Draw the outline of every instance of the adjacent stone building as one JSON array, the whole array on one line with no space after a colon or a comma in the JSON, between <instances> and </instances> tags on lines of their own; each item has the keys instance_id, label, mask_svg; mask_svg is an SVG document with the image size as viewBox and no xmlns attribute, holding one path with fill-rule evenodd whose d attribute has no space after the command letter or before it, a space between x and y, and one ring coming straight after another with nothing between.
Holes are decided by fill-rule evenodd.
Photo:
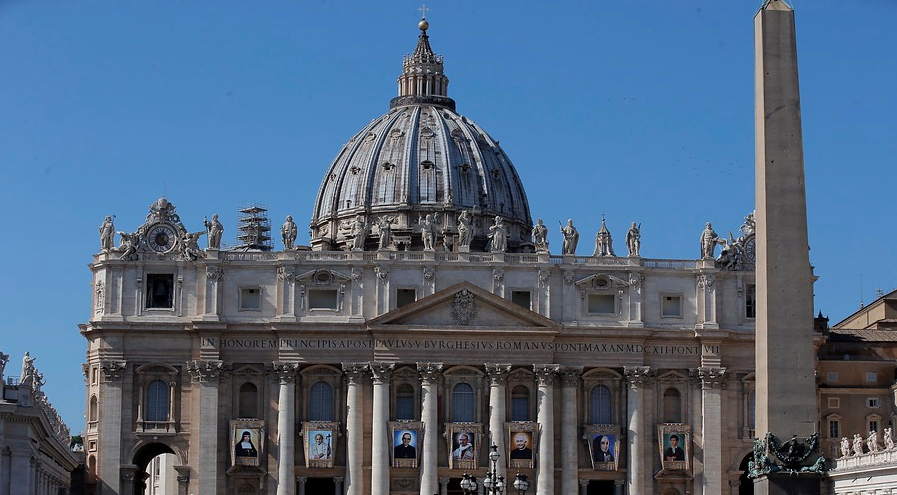
<instances>
[{"instance_id":1,"label":"adjacent stone building","mask_svg":"<svg viewBox=\"0 0 897 495\"><path fill-rule=\"evenodd\" d=\"M476 122L456 112L441 58L430 49L427 21L421 20L417 49L405 58L390 109L351 138L326 172L312 211L310 247L294 246L297 227L290 216L279 230L282 242L273 250L265 210L253 207L240 227L243 248L221 250L222 225L207 221L208 248L199 248L198 221L181 218L165 197L151 203L146 220L120 219L129 233L114 247L111 219L101 229L101 250L90 263L93 288L91 315L81 328L88 344L86 450L89 479L100 493L143 493L148 465L159 454L173 454L179 494L458 494L463 473L485 478L490 443L499 448L499 473L510 483L518 474L529 477L532 494L717 494L751 489L743 474L753 445L755 280L753 213L726 226L739 237L719 238L710 224L696 227L694 249L701 259L650 259L639 257L641 238L635 222L615 252L606 226L596 237L594 256L576 255L580 235L572 221L562 228L565 245L548 247L542 221L533 222L522 183L505 151Z\"/></svg>"},{"instance_id":2,"label":"adjacent stone building","mask_svg":"<svg viewBox=\"0 0 897 495\"><path fill-rule=\"evenodd\" d=\"M23 358L20 376L4 376L10 357L0 351L0 495L65 495L71 493L79 493L80 486L72 487L72 473L78 469L80 462L73 451L69 429L62 420L41 389L45 383L43 375L34 366L34 359L27 352Z\"/></svg>"}]
</instances>

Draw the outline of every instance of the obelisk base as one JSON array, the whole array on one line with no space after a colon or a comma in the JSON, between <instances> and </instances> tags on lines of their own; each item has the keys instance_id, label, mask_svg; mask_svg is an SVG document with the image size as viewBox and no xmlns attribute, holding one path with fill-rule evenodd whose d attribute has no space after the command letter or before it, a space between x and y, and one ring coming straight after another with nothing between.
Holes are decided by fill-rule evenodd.
<instances>
[{"instance_id":1,"label":"obelisk base","mask_svg":"<svg viewBox=\"0 0 897 495\"><path fill-rule=\"evenodd\" d=\"M754 479L754 495L820 495L821 476L815 473L771 473Z\"/></svg>"}]
</instances>

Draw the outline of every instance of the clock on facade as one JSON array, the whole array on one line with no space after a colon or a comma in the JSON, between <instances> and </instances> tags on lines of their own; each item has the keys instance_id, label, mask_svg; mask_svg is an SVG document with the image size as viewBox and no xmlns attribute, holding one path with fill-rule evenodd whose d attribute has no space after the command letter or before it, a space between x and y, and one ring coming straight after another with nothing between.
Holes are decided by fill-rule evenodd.
<instances>
[{"instance_id":1,"label":"clock on facade","mask_svg":"<svg viewBox=\"0 0 897 495\"><path fill-rule=\"evenodd\" d=\"M749 238L744 241L744 250L745 256L749 262L756 263L756 238L752 234Z\"/></svg>"},{"instance_id":2,"label":"clock on facade","mask_svg":"<svg viewBox=\"0 0 897 495\"><path fill-rule=\"evenodd\" d=\"M159 253L167 253L173 249L177 241L177 235L176 231L172 226L163 223L155 225L148 229L147 242L150 248Z\"/></svg>"}]
</instances>

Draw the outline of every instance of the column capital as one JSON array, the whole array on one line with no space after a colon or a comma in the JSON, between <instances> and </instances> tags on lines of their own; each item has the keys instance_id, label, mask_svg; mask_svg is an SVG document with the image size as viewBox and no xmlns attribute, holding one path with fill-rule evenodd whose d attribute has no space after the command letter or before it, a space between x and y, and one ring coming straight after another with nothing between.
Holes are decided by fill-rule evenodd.
<instances>
[{"instance_id":1,"label":"column capital","mask_svg":"<svg viewBox=\"0 0 897 495\"><path fill-rule=\"evenodd\" d=\"M334 477L333 479L335 483L340 483L340 484L344 483L345 479L343 476L336 476L338 477Z\"/></svg>"},{"instance_id":2,"label":"column capital","mask_svg":"<svg viewBox=\"0 0 897 495\"><path fill-rule=\"evenodd\" d=\"M440 485L446 486L449 484L450 480L450 478L446 477L440 477L439 476L438 481Z\"/></svg>"},{"instance_id":3,"label":"column capital","mask_svg":"<svg viewBox=\"0 0 897 495\"><path fill-rule=\"evenodd\" d=\"M728 374L726 368L722 367L701 367L690 370L694 380L701 385L702 389L725 389L728 381Z\"/></svg>"},{"instance_id":4,"label":"column capital","mask_svg":"<svg viewBox=\"0 0 897 495\"><path fill-rule=\"evenodd\" d=\"M370 365L366 362L344 362L342 365L342 369L346 376L350 384L356 384L360 383L366 374L370 371Z\"/></svg>"},{"instance_id":5,"label":"column capital","mask_svg":"<svg viewBox=\"0 0 897 495\"><path fill-rule=\"evenodd\" d=\"M103 381L117 381L121 379L124 372L127 368L127 362L122 360L102 360L100 363L100 370L103 376Z\"/></svg>"},{"instance_id":6,"label":"column capital","mask_svg":"<svg viewBox=\"0 0 897 495\"><path fill-rule=\"evenodd\" d=\"M174 466L176 473L176 480L179 485L185 485L189 482L190 478L190 466Z\"/></svg>"},{"instance_id":7,"label":"column capital","mask_svg":"<svg viewBox=\"0 0 897 495\"><path fill-rule=\"evenodd\" d=\"M556 364L534 364L533 367L537 383L540 386L550 386L554 384L554 381L560 369L560 365Z\"/></svg>"},{"instance_id":8,"label":"column capital","mask_svg":"<svg viewBox=\"0 0 897 495\"><path fill-rule=\"evenodd\" d=\"M489 363L485 363L485 368L491 385L504 385L511 368L510 364Z\"/></svg>"},{"instance_id":9,"label":"column capital","mask_svg":"<svg viewBox=\"0 0 897 495\"><path fill-rule=\"evenodd\" d=\"M567 386L577 386L580 378L583 372L583 366L561 366L559 371L562 381L562 385Z\"/></svg>"},{"instance_id":10,"label":"column capital","mask_svg":"<svg viewBox=\"0 0 897 495\"><path fill-rule=\"evenodd\" d=\"M225 375L228 370L228 366L223 361L217 360L195 360L187 363L187 369L193 382L205 382L216 381L221 377Z\"/></svg>"},{"instance_id":11,"label":"column capital","mask_svg":"<svg viewBox=\"0 0 897 495\"><path fill-rule=\"evenodd\" d=\"M374 362L370 362L370 370L374 384L378 384L389 383L391 375L395 367L395 363Z\"/></svg>"},{"instance_id":12,"label":"column capital","mask_svg":"<svg viewBox=\"0 0 897 495\"><path fill-rule=\"evenodd\" d=\"M591 480L587 479L580 479L578 480L579 486L584 488L588 486Z\"/></svg>"},{"instance_id":13,"label":"column capital","mask_svg":"<svg viewBox=\"0 0 897 495\"><path fill-rule=\"evenodd\" d=\"M268 367L267 371L272 378L282 384L292 383L296 381L298 376L299 365L296 363L289 363L275 362Z\"/></svg>"},{"instance_id":14,"label":"column capital","mask_svg":"<svg viewBox=\"0 0 897 495\"><path fill-rule=\"evenodd\" d=\"M715 281L715 275L711 273L702 273L697 275L697 284L699 289L711 289Z\"/></svg>"},{"instance_id":15,"label":"column capital","mask_svg":"<svg viewBox=\"0 0 897 495\"><path fill-rule=\"evenodd\" d=\"M219 265L210 265L206 267L206 272L207 278L211 283L216 283L223 277L224 273L224 269Z\"/></svg>"},{"instance_id":16,"label":"column capital","mask_svg":"<svg viewBox=\"0 0 897 495\"><path fill-rule=\"evenodd\" d=\"M614 485L618 487L621 487L625 485L625 480L624 480L616 479L618 480L614 480Z\"/></svg>"},{"instance_id":17,"label":"column capital","mask_svg":"<svg viewBox=\"0 0 897 495\"><path fill-rule=\"evenodd\" d=\"M433 384L437 383L444 365L441 363L427 363L417 362L417 369L420 374L420 379L423 384Z\"/></svg>"},{"instance_id":18,"label":"column capital","mask_svg":"<svg viewBox=\"0 0 897 495\"><path fill-rule=\"evenodd\" d=\"M296 481L299 483L303 483L301 484L307 483L308 479L308 477L306 476L296 476Z\"/></svg>"},{"instance_id":19,"label":"column capital","mask_svg":"<svg viewBox=\"0 0 897 495\"><path fill-rule=\"evenodd\" d=\"M648 366L637 366L635 367L624 367L624 374L631 388L640 388L652 385L657 373Z\"/></svg>"}]
</instances>

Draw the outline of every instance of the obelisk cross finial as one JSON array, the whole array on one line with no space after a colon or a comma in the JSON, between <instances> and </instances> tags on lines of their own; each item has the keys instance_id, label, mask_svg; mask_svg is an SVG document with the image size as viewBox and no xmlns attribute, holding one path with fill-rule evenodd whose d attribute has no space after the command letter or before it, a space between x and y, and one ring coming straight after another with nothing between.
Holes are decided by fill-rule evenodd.
<instances>
[{"instance_id":1,"label":"obelisk cross finial","mask_svg":"<svg viewBox=\"0 0 897 495\"><path fill-rule=\"evenodd\" d=\"M426 17L426 13L430 10L425 4L422 4L420 8L418 10L422 12L422 18L424 18Z\"/></svg>"}]
</instances>

